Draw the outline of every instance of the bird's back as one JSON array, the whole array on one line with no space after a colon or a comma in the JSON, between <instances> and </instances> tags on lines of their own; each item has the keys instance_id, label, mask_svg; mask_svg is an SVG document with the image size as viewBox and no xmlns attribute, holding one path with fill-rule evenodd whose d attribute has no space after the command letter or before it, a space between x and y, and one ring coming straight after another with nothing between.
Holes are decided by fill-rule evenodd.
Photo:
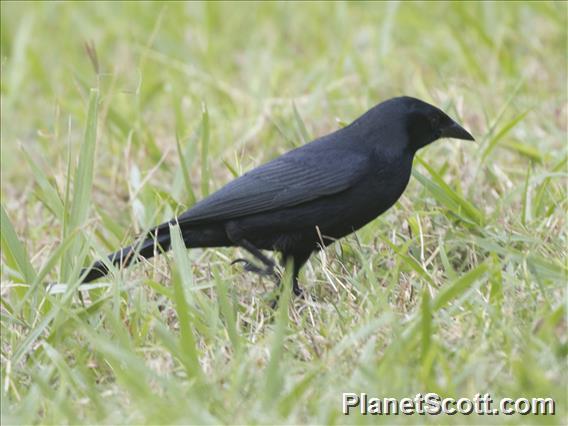
<instances>
[{"instance_id":1,"label":"bird's back","mask_svg":"<svg viewBox=\"0 0 568 426\"><path fill-rule=\"evenodd\" d=\"M199 202L179 217L178 222L186 224L223 221L291 207L346 190L353 185L364 176L368 167L368 155L356 147L357 143L349 138L340 130L287 153L246 173Z\"/></svg>"}]
</instances>

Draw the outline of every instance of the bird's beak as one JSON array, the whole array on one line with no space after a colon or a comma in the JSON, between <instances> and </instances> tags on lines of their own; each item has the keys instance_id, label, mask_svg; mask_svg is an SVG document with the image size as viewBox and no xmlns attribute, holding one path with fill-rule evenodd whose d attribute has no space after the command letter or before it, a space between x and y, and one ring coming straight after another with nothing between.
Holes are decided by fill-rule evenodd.
<instances>
[{"instance_id":1,"label":"bird's beak","mask_svg":"<svg viewBox=\"0 0 568 426\"><path fill-rule=\"evenodd\" d=\"M452 122L450 125L442 129L441 137L446 138L452 138L464 140L468 140L475 141L472 135L462 127L455 122Z\"/></svg>"}]
</instances>

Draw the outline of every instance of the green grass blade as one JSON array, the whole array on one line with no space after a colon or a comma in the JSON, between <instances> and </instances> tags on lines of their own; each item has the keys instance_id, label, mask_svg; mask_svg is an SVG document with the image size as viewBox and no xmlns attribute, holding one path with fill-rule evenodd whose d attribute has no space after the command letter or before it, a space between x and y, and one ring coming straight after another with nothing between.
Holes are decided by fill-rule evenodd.
<instances>
[{"instance_id":1,"label":"green grass blade","mask_svg":"<svg viewBox=\"0 0 568 426\"><path fill-rule=\"evenodd\" d=\"M14 364L18 364L25 355L34 349L35 342L45 333L49 335L50 331L48 327L61 311L66 309L71 300L76 293L76 291L80 284L80 282L76 281L67 286L66 291L60 299L51 298L51 308L34 327L33 329L26 334L25 338L20 341L16 346L12 354L12 361ZM85 246L79 254L80 257L87 251ZM79 266L76 266L75 268L77 275Z\"/></svg>"},{"instance_id":2,"label":"green grass blade","mask_svg":"<svg viewBox=\"0 0 568 426\"><path fill-rule=\"evenodd\" d=\"M227 169L231 174L233 178L237 178L239 175L239 174L235 168L226 160L223 160L223 163Z\"/></svg>"},{"instance_id":3,"label":"green grass blade","mask_svg":"<svg viewBox=\"0 0 568 426\"><path fill-rule=\"evenodd\" d=\"M522 200L522 204L521 223L525 226L532 221L532 209L531 186L531 179L532 165L529 165L527 168L524 185Z\"/></svg>"},{"instance_id":4,"label":"green grass blade","mask_svg":"<svg viewBox=\"0 0 568 426\"><path fill-rule=\"evenodd\" d=\"M489 270L489 266L487 263L483 263L459 278L447 286L445 286L435 298L432 304L432 310L436 311L442 308L449 302L456 299L464 293L478 280Z\"/></svg>"},{"instance_id":5,"label":"green grass blade","mask_svg":"<svg viewBox=\"0 0 568 426\"><path fill-rule=\"evenodd\" d=\"M226 284L226 280L218 274L214 274L220 310L225 320L227 327L228 334L235 351L239 350L241 346L241 340L237 330L236 317L233 307L229 300L228 291Z\"/></svg>"},{"instance_id":6,"label":"green grass blade","mask_svg":"<svg viewBox=\"0 0 568 426\"><path fill-rule=\"evenodd\" d=\"M84 225L88 217L91 201L91 195L94 171L94 162L97 133L98 99L99 94L98 89L91 89L90 93L85 132L79 155L79 159L73 182L73 198L71 202L70 212L66 226L66 232L71 232L75 229L80 228ZM62 265L62 280L67 282L74 267L72 262L64 261ZM78 242L73 245L71 253L77 253L79 247Z\"/></svg>"},{"instance_id":7,"label":"green grass blade","mask_svg":"<svg viewBox=\"0 0 568 426\"><path fill-rule=\"evenodd\" d=\"M314 385L313 383L318 376L323 373L320 369L314 366L308 374L301 378L288 393L281 400L278 408L282 415L287 416L303 401L303 397L310 389Z\"/></svg>"},{"instance_id":8,"label":"green grass blade","mask_svg":"<svg viewBox=\"0 0 568 426\"><path fill-rule=\"evenodd\" d=\"M210 178L208 161L209 151L210 138L209 115L207 106L204 102L202 105L201 150L201 187L202 197L205 197L209 195L209 182Z\"/></svg>"},{"instance_id":9,"label":"green grass blade","mask_svg":"<svg viewBox=\"0 0 568 426\"><path fill-rule=\"evenodd\" d=\"M75 230L75 231L68 235L57 247L54 252L50 255L48 259L42 267L39 272L34 282L34 285L38 285L42 283L47 274L54 269L56 264L67 252L69 248L72 244L76 236L79 232L79 230Z\"/></svg>"},{"instance_id":10,"label":"green grass blade","mask_svg":"<svg viewBox=\"0 0 568 426\"><path fill-rule=\"evenodd\" d=\"M36 182L41 189L35 193L44 204L55 216L58 220L63 221L63 213L64 209L62 200L57 190L52 186L44 172L41 169L35 162L26 149L22 147L21 151L29 164Z\"/></svg>"},{"instance_id":11,"label":"green grass blade","mask_svg":"<svg viewBox=\"0 0 568 426\"><path fill-rule=\"evenodd\" d=\"M430 351L432 334L432 322L431 299L429 290L425 286L423 293L422 300L421 319L422 341L422 347L421 351L422 361L423 362L427 359L429 351Z\"/></svg>"},{"instance_id":12,"label":"green grass blade","mask_svg":"<svg viewBox=\"0 0 568 426\"><path fill-rule=\"evenodd\" d=\"M502 146L524 156L525 157L530 160L539 163L543 163L546 156L536 147L521 143L517 141L512 140L508 140L501 143L501 147Z\"/></svg>"},{"instance_id":13,"label":"green grass blade","mask_svg":"<svg viewBox=\"0 0 568 426\"><path fill-rule=\"evenodd\" d=\"M449 209L453 211L457 216L466 219L466 222L476 224L474 225L482 226L484 222L484 215L472 204L466 200L450 187L434 169L418 156L417 157L418 162L428 171L432 178L432 182L415 169L412 174L426 187L435 198Z\"/></svg>"},{"instance_id":14,"label":"green grass blade","mask_svg":"<svg viewBox=\"0 0 568 426\"><path fill-rule=\"evenodd\" d=\"M299 137L303 144L308 143L311 139L311 138L307 129L304 121L301 117L299 113L295 104L294 102L293 105L293 112L297 130L297 133Z\"/></svg>"},{"instance_id":15,"label":"green grass blade","mask_svg":"<svg viewBox=\"0 0 568 426\"><path fill-rule=\"evenodd\" d=\"M56 265L67 252L74 241L78 233L78 230L77 230L66 237L58 246L55 251L51 254L46 262L39 271L32 284L29 288L21 302L20 307L28 300L30 296L34 294L38 287L45 284L43 281L47 274L54 269Z\"/></svg>"},{"instance_id":16,"label":"green grass blade","mask_svg":"<svg viewBox=\"0 0 568 426\"><path fill-rule=\"evenodd\" d=\"M182 176L185 187L185 191L189 199L190 204L193 205L196 201L196 199L191 182L188 166L188 164L183 151L181 147L180 141L178 135L176 135L176 146L179 159L180 163L181 171Z\"/></svg>"},{"instance_id":17,"label":"green grass blade","mask_svg":"<svg viewBox=\"0 0 568 426\"><path fill-rule=\"evenodd\" d=\"M410 241L402 247L399 247L391 242L388 238L383 238L383 242L390 246L390 247L403 261L407 265L432 286L436 286L435 282L431 275L424 269L423 265L419 262L411 255L407 253Z\"/></svg>"},{"instance_id":18,"label":"green grass blade","mask_svg":"<svg viewBox=\"0 0 568 426\"><path fill-rule=\"evenodd\" d=\"M191 292L189 291L193 285L193 281L192 270L187 253L187 250L185 246L179 225L175 224L176 225L170 225L170 231L172 242L172 249L176 268L182 280L182 284L185 288L184 292L188 293L191 298Z\"/></svg>"},{"instance_id":19,"label":"green grass blade","mask_svg":"<svg viewBox=\"0 0 568 426\"><path fill-rule=\"evenodd\" d=\"M11 360L13 364L19 363L24 356L29 352L33 350L33 346L37 339L44 333L55 317L59 312L59 306L54 306L41 320L32 330L27 333L24 339L20 341L18 345L14 349Z\"/></svg>"},{"instance_id":20,"label":"green grass blade","mask_svg":"<svg viewBox=\"0 0 568 426\"><path fill-rule=\"evenodd\" d=\"M94 171L94 160L97 132L98 98L98 89L91 89L87 117L87 121L83 143L81 147L79 159L74 179L74 190L70 216L70 223L72 229L83 225L88 217L91 201L91 194Z\"/></svg>"},{"instance_id":21,"label":"green grass blade","mask_svg":"<svg viewBox=\"0 0 568 426\"><path fill-rule=\"evenodd\" d=\"M175 306L178 318L180 330L180 345L185 356L183 360L185 366L188 374L192 377L201 377L201 372L196 343L193 333L192 324L193 322L190 313L190 305L186 297L186 293L184 286L188 287L192 285L191 270L187 256L187 251L183 242L179 225L170 225L170 232L172 243L172 248L176 265L180 278L175 277L173 280L173 289Z\"/></svg>"},{"instance_id":22,"label":"green grass blade","mask_svg":"<svg viewBox=\"0 0 568 426\"><path fill-rule=\"evenodd\" d=\"M529 111L526 111L518 115L501 127L501 128L491 139L484 150L481 157L483 163L487 158L493 151L497 145L499 141L505 137L517 124L523 120Z\"/></svg>"},{"instance_id":23,"label":"green grass blade","mask_svg":"<svg viewBox=\"0 0 568 426\"><path fill-rule=\"evenodd\" d=\"M276 315L275 324L275 329L272 338L270 353L270 358L265 373L265 386L264 401L267 406L271 406L275 399L279 395L283 382L283 376L280 367L281 361L284 354L284 342L288 325L289 317L288 309L292 291L292 278L291 274L292 266L292 262L288 262L286 266L285 273L280 285L280 293Z\"/></svg>"},{"instance_id":24,"label":"green grass blade","mask_svg":"<svg viewBox=\"0 0 568 426\"><path fill-rule=\"evenodd\" d=\"M172 290L153 280L145 280L144 284L153 289L156 293L168 298L169 299L173 300L174 298L174 294Z\"/></svg>"},{"instance_id":25,"label":"green grass blade","mask_svg":"<svg viewBox=\"0 0 568 426\"><path fill-rule=\"evenodd\" d=\"M1 215L0 220L1 241L2 250L8 264L12 267L19 271L24 282L31 284L36 279L36 273L31 263L30 259L24 246L19 239L13 226L5 210L3 204L0 208Z\"/></svg>"}]
</instances>

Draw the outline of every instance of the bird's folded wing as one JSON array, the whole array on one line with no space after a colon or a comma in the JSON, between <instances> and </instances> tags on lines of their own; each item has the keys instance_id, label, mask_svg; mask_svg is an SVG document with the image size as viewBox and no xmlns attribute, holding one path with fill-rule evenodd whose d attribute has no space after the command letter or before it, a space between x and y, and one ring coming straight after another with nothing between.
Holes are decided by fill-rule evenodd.
<instances>
[{"instance_id":1,"label":"bird's folded wing","mask_svg":"<svg viewBox=\"0 0 568 426\"><path fill-rule=\"evenodd\" d=\"M180 224L195 223L214 220L225 220L298 205L325 196L346 190L358 181L366 172L366 157L346 151L343 156L328 152L316 158L312 156L307 157L286 155L254 169L228 184L210 196L195 205L177 218Z\"/></svg>"}]
</instances>

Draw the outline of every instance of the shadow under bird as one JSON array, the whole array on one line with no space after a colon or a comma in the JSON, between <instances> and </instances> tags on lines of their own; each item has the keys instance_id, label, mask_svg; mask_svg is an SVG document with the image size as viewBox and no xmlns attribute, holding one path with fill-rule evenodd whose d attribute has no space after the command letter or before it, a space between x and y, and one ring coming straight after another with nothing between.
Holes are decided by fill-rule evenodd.
<instances>
[{"instance_id":1,"label":"shadow under bird","mask_svg":"<svg viewBox=\"0 0 568 426\"><path fill-rule=\"evenodd\" d=\"M179 216L154 228L139 242L109 255L107 261L98 261L82 272L82 282L89 282L108 274L110 264L121 267L170 249L170 224L178 223L186 248L240 246L257 259L257 263L239 258L232 263L242 262L245 270L264 275L275 275L275 263L262 250L279 252L283 266L292 261L293 292L298 296L302 292L298 284L299 272L312 253L364 226L390 208L401 196L409 181L414 154L421 148L440 138L475 140L468 132L441 110L420 100L407 96L389 99L375 106L349 125L304 145L246 173L199 202Z\"/></svg>"}]
</instances>

